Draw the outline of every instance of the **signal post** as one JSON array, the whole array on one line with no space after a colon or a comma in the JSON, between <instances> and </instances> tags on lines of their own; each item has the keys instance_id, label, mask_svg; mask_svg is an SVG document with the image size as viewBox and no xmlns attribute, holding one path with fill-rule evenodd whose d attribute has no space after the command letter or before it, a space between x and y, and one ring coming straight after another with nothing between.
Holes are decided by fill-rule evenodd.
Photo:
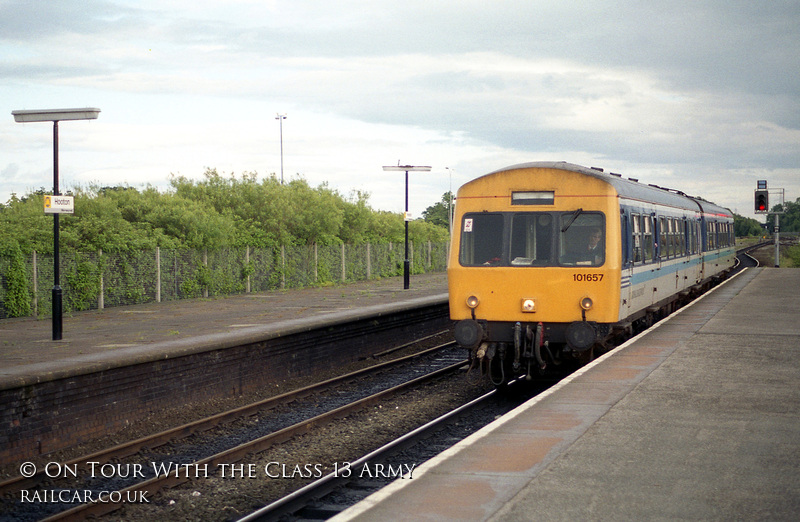
<instances>
[{"instance_id":1,"label":"signal post","mask_svg":"<svg viewBox=\"0 0 800 522\"><path fill-rule=\"evenodd\" d=\"M774 267L780 268L780 230L779 219L780 215L784 213L783 208L785 192L783 188L773 190L779 195L781 201L780 205L781 211L769 212L769 193L766 180L758 180L756 189L754 195L754 209L756 214L773 214L775 217L774 239L775 243L775 255Z\"/></svg>"}]
</instances>

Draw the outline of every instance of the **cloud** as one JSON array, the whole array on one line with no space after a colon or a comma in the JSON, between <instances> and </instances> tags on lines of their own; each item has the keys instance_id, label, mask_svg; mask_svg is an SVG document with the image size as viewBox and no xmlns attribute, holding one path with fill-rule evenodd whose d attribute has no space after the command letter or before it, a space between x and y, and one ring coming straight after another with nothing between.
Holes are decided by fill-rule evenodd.
<instances>
[{"instance_id":1,"label":"cloud","mask_svg":"<svg viewBox=\"0 0 800 522\"><path fill-rule=\"evenodd\" d=\"M206 165L223 171L278 170L276 112L286 112L286 171L347 188L374 187L373 204L395 206L392 190L374 176L377 167L397 160L436 164L442 172L423 181L429 205L438 201L454 168L458 182L518 161L548 159L587 163L645 178L706 196L691 186L721 194L720 204L744 207L750 196L748 176L774 176L784 180L800 160L800 75L800 3L782 0L767 3L678 0L667 4L590 0L579 5L553 1L372 2L275 1L116 1L57 2L47 6L19 0L0 4L0 96L12 109L88 105L102 107L101 119L89 128L71 127L64 137L95 151L91 167L74 178L159 180L172 172L198 176ZM47 132L22 131L11 122L0 120L0 137L31 140L9 160L23 171L46 169Z\"/></svg>"}]
</instances>

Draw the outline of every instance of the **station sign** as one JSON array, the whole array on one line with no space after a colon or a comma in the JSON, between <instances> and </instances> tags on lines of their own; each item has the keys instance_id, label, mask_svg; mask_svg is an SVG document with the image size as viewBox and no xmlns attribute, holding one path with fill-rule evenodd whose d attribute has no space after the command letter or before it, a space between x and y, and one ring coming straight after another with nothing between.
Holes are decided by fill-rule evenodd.
<instances>
[{"instance_id":1,"label":"station sign","mask_svg":"<svg viewBox=\"0 0 800 522\"><path fill-rule=\"evenodd\" d=\"M59 214L63 213L70 214L74 213L74 196L49 195L45 195L44 200L44 210L45 214Z\"/></svg>"}]
</instances>

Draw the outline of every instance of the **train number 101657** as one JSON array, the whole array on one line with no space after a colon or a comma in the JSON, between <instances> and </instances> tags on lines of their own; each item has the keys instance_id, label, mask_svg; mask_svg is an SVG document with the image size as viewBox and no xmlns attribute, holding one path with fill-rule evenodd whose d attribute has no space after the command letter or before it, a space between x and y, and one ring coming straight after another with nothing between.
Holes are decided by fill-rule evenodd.
<instances>
[{"instance_id":1,"label":"train number 101657","mask_svg":"<svg viewBox=\"0 0 800 522\"><path fill-rule=\"evenodd\" d=\"M577 282L599 282L603 280L604 274L588 274L578 273L573 275L573 280Z\"/></svg>"}]
</instances>

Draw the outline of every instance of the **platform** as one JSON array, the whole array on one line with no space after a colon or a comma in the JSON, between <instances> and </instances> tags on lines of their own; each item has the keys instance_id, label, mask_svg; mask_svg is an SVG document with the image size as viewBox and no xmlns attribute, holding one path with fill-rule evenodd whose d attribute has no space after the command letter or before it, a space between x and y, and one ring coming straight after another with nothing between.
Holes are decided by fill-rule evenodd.
<instances>
[{"instance_id":1,"label":"platform","mask_svg":"<svg viewBox=\"0 0 800 522\"><path fill-rule=\"evenodd\" d=\"M63 340L52 341L51 319L7 319L0 321L0 390L41 381L49 376L62 378L89 368L102 369L139 362L144 358L162 357L207 345L236 343L238 339L302 323L309 324L340 314L432 297L446 301L447 281L445 273L412 275L409 289L403 289L403 277L396 277L323 287L285 290L208 299L195 299L110 308L97 311L79 312L63 317Z\"/></svg>"},{"instance_id":2,"label":"platform","mask_svg":"<svg viewBox=\"0 0 800 522\"><path fill-rule=\"evenodd\" d=\"M405 290L400 277L333 286L270 292L212 299L197 299L84 312L64 317L62 340L52 341L51 320L18 319L0 321L0 466L40 457L100 437L104 437L178 407L180 411L277 390L290 379L303 379L323 368L348 365L422 335L434 335L449 327L445 273L412 276L410 289Z\"/></svg>"},{"instance_id":3,"label":"platform","mask_svg":"<svg viewBox=\"0 0 800 522\"><path fill-rule=\"evenodd\" d=\"M800 505L800 270L749 269L614 351L597 360L544 393L416 469L411 480L396 481L333 519L338 520L526 520L796 520Z\"/></svg>"}]
</instances>

